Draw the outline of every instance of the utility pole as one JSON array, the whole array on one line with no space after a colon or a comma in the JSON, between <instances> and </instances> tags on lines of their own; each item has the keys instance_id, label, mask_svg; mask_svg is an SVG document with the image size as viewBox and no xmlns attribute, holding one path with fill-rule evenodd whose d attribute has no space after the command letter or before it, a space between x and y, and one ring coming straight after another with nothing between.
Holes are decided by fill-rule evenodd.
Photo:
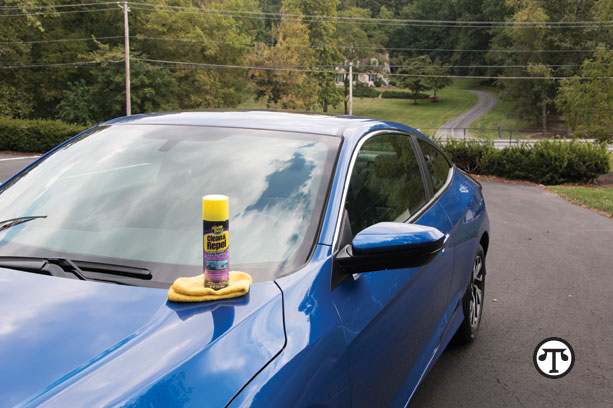
<instances>
[{"instance_id":1,"label":"utility pole","mask_svg":"<svg viewBox=\"0 0 613 408\"><path fill-rule=\"evenodd\" d=\"M349 99L348 114L352 116L352 92L353 82L352 69L353 63L349 61Z\"/></svg>"},{"instance_id":2,"label":"utility pole","mask_svg":"<svg viewBox=\"0 0 613 408\"><path fill-rule=\"evenodd\" d=\"M125 40L124 45L125 57L126 97L126 116L131 116L131 111L130 70L129 40L129 33L128 12L129 10L127 1L124 1L123 6L119 5L123 10L124 18L124 38Z\"/></svg>"}]
</instances>

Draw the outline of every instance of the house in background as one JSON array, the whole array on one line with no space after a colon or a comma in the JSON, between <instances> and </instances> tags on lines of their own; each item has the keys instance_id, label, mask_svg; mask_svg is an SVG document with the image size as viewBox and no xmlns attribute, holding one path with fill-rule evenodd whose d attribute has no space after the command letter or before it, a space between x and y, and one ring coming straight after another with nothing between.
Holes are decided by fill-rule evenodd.
<instances>
[{"instance_id":1,"label":"house in background","mask_svg":"<svg viewBox=\"0 0 613 408\"><path fill-rule=\"evenodd\" d=\"M382 53L376 57L366 58L354 61L353 68L353 79L354 83L360 83L369 86L379 86L384 86L389 85L389 76L390 72L389 55L388 53ZM334 67L337 74L336 82L339 87L344 86L344 81L345 77L348 73L349 62L347 59L343 66Z\"/></svg>"}]
</instances>

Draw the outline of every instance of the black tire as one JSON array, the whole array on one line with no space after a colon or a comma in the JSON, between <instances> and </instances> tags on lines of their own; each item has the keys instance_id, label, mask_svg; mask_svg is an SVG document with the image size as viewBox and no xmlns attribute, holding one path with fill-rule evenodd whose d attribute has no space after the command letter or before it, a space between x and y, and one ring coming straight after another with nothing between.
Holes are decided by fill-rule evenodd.
<instances>
[{"instance_id":1,"label":"black tire","mask_svg":"<svg viewBox=\"0 0 613 408\"><path fill-rule=\"evenodd\" d=\"M454 336L454 341L458 344L468 344L476 338L480 325L483 311L486 269L485 262L485 253L481 245L479 245L476 252L473 263L473 268L467 289L462 301L464 314L465 318Z\"/></svg>"}]
</instances>

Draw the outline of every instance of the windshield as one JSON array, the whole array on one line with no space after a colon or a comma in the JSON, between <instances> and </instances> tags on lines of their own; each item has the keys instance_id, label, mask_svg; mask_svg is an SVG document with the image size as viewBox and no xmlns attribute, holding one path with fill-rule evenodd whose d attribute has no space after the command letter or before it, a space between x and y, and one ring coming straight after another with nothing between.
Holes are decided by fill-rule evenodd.
<instances>
[{"instance_id":1,"label":"windshield","mask_svg":"<svg viewBox=\"0 0 613 408\"><path fill-rule=\"evenodd\" d=\"M202 274L202 195L221 194L230 197L230 268L251 273L255 281L269 280L294 271L307 261L315 241L330 178L340 139L328 136L260 130L161 125L137 125L131 124L97 128L80 137L33 167L29 171L0 190L0 220L36 216L46 217L17 224L0 231L0 256L66 256L72 259L123 264L150 268L156 281L171 283L176 277Z\"/></svg>"}]
</instances>

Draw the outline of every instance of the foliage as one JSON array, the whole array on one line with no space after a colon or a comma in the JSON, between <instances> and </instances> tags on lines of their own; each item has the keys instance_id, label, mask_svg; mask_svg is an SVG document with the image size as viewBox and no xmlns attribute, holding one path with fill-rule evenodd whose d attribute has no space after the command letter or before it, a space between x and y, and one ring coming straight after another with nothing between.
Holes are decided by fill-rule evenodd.
<instances>
[{"instance_id":1,"label":"foliage","mask_svg":"<svg viewBox=\"0 0 613 408\"><path fill-rule=\"evenodd\" d=\"M336 25L334 19L316 19L310 18L306 24L308 30L309 42L314 54L314 60L319 66L328 67L332 67L342 65L343 58L338 48L335 37ZM336 74L329 72L329 68L325 69L318 68L321 72L313 74L318 84L317 94L318 96L318 103L326 113L329 106L335 107L343 101L343 96L340 90L336 86ZM284 0L283 4L288 10L297 11L302 14L307 15L321 15L331 17L337 17L337 10L338 0Z\"/></svg>"},{"instance_id":2,"label":"foliage","mask_svg":"<svg viewBox=\"0 0 613 408\"><path fill-rule=\"evenodd\" d=\"M494 148L490 142L481 142L456 139L447 139L447 141L439 143L447 154L458 167L467 172L480 174L482 170L482 165L484 158L493 154L494 152Z\"/></svg>"},{"instance_id":3,"label":"foliage","mask_svg":"<svg viewBox=\"0 0 613 408\"><path fill-rule=\"evenodd\" d=\"M569 126L575 130L574 135L595 138L602 141L613 139L613 84L611 79L613 75L613 51L599 47L593 59L583 61L581 77L575 76L562 82L556 101L560 109L564 114Z\"/></svg>"},{"instance_id":4,"label":"foliage","mask_svg":"<svg viewBox=\"0 0 613 408\"><path fill-rule=\"evenodd\" d=\"M574 89L587 88L577 99L590 99L588 89L600 86L596 83L574 78L561 84L551 77L589 77L589 67L578 67L586 59L597 65L600 57L588 51L602 44L613 44L613 26L607 24L560 28L541 25L526 27L525 22L612 21L613 3L609 0L410 0L206 0L160 0L147 6L132 7L129 16L134 112L172 109L202 109L237 106L242 103L249 90L260 94L264 91L253 84L304 80L302 85L285 91L287 108L328 110L346 100L349 91L336 88L335 68L353 60L356 74L365 66L361 62L371 58L386 59L388 49L391 61L409 64L412 59L422 57L423 62L404 70L392 67L393 73L433 75L437 78L392 77L392 84L411 87L413 93L433 89L436 97L449 79L445 75L532 76L546 79L498 81L504 100L513 106L507 112L531 127L556 120L558 108L570 123L579 117L577 109L588 112L573 101ZM14 8L15 17L3 18L0 28L0 113L15 118L60 118L86 124L123 113L123 17L118 6L94 12L58 13L48 6L64 4L61 0L5 0L3 4ZM268 13L264 19L258 12L278 13L283 5L292 15L323 15L331 18L306 18L297 23L305 28L311 58L306 58L303 44L281 47L278 40L281 19ZM337 20L336 16L346 18L389 18L455 21L506 21L512 24L487 28L481 25L421 24L375 24ZM273 66L296 60L315 73L263 75L249 82L255 71L244 68L250 60ZM584 123L594 124L590 129L576 123L576 134L605 137L601 124L610 119L595 112ZM33 13L32 5L45 5L46 14ZM278 106L280 98L273 95L271 105ZM317 94L316 104L312 102L313 91ZM104 53L101 42L109 49ZM489 53L473 51L489 49Z\"/></svg>"},{"instance_id":5,"label":"foliage","mask_svg":"<svg viewBox=\"0 0 613 408\"><path fill-rule=\"evenodd\" d=\"M491 145L476 141L460 141L450 140L441 146L458 166L466 171L499 176L511 179L521 179L543 184L559 184L568 182L589 181L609 172L609 157L605 144L553 141L543 141L530 145L514 146L501 149L494 149Z\"/></svg>"},{"instance_id":6,"label":"foliage","mask_svg":"<svg viewBox=\"0 0 613 408\"><path fill-rule=\"evenodd\" d=\"M396 91L384 90L381 95L382 98L395 99L428 99L429 95L424 93L420 93L416 94L411 92L401 91Z\"/></svg>"},{"instance_id":7,"label":"foliage","mask_svg":"<svg viewBox=\"0 0 613 408\"><path fill-rule=\"evenodd\" d=\"M64 93L64 97L58 106L59 112L58 118L68 122L87 125L125 115L125 77L123 67L119 67L109 64L101 64L105 69L96 72L90 78L90 84L86 83L84 79L69 84L69 88ZM169 70L163 69L147 70L136 54L131 77L131 109L133 114L153 112L176 109L176 105L173 104L171 96L176 86L176 82ZM88 54L83 57L102 61L117 59L124 51L118 47L112 48L99 42L99 49Z\"/></svg>"},{"instance_id":8,"label":"foliage","mask_svg":"<svg viewBox=\"0 0 613 408\"><path fill-rule=\"evenodd\" d=\"M72 125L59 121L37 120L25 120L4 118L0 118L0 150L8 150L20 152L29 152L44 153L69 138L85 130L83 126Z\"/></svg>"},{"instance_id":9,"label":"foliage","mask_svg":"<svg viewBox=\"0 0 613 408\"><path fill-rule=\"evenodd\" d=\"M427 88L423 82L423 78L419 76L411 76L414 75L421 75L425 74L425 70L423 67L427 65L431 62L428 56L422 56L414 58L402 62L407 67L400 70L399 73L408 75L401 78L402 80L403 87L407 88L412 91L413 95L417 95L421 92L427 89ZM417 99L415 96L414 100L414 104L417 104Z\"/></svg>"},{"instance_id":10,"label":"foliage","mask_svg":"<svg viewBox=\"0 0 613 408\"><path fill-rule=\"evenodd\" d=\"M145 40L141 41L139 51L153 60L165 60L184 61L199 64L226 65L237 66L245 65L245 61L250 50L249 46L261 30L263 22L259 19L236 18L229 14L223 14L224 10L251 12L260 11L256 0L214 0L195 3L189 0L161 0L157 2L164 5L206 8L220 10L220 13L200 13L189 10L179 10L172 8L160 8L152 12L139 14L134 29L144 37L177 39L181 41L159 41ZM174 100L180 109L195 109L231 107L239 104L246 89L245 69L217 69L213 66L193 68L175 67L173 76L178 83L173 93Z\"/></svg>"},{"instance_id":11,"label":"foliage","mask_svg":"<svg viewBox=\"0 0 613 408\"><path fill-rule=\"evenodd\" d=\"M386 35L380 28L380 26L373 24L344 24L342 23L337 25L335 36L337 40L339 49L346 62L353 62L353 73L366 72L375 72L380 71L379 67L374 68L368 62L368 65L360 64L361 60L368 60L372 58L379 58L384 54L385 50L383 46L387 39ZM339 12L339 16L343 18L371 18L371 10L360 8L345 2ZM343 90L345 114L348 114L349 81L348 76L348 69L345 67L344 89ZM359 94L354 96L379 96L357 90L359 83L355 87ZM383 81L377 77L375 80L375 86L381 86Z\"/></svg>"},{"instance_id":12,"label":"foliage","mask_svg":"<svg viewBox=\"0 0 613 408\"><path fill-rule=\"evenodd\" d=\"M317 85L314 79L304 72L299 70L270 70L254 69L249 71L249 75L253 82L253 86L257 98L265 100L268 107L279 107L283 109L311 110L317 102ZM309 41L307 28L300 19L284 17L274 29L276 44L272 46L268 46L262 43L257 43L255 50L248 60L249 64L255 66L272 66L276 65L289 66L307 66L313 64L313 52L309 46ZM284 7L281 12L288 13Z\"/></svg>"},{"instance_id":13,"label":"foliage","mask_svg":"<svg viewBox=\"0 0 613 408\"><path fill-rule=\"evenodd\" d=\"M488 63L502 66L492 70L489 74L516 77L538 77L534 79L510 80L500 80L496 83L503 89L502 99L514 104L512 114L519 119L529 121L532 127L540 122L543 127L547 127L547 117L556 114L557 105L552 103L556 96L558 83L548 78L573 76L579 72L576 66L582 58L590 56L584 50L593 48L607 36L606 32L611 28L606 26L552 28L543 24L535 24L529 29L523 25L529 22L554 22L589 21L598 20L604 16L599 15L598 0L586 0L579 3L572 1L534 0L510 0L505 3L512 14L510 20L513 24L494 30L487 59ZM494 50L522 50L522 52L503 52ZM572 50L569 52L560 52L563 50Z\"/></svg>"},{"instance_id":14,"label":"foliage","mask_svg":"<svg viewBox=\"0 0 613 408\"><path fill-rule=\"evenodd\" d=\"M376 98L380 96L382 94L376 88L368 86L359 82L355 84L353 91L353 96L356 97L361 97Z\"/></svg>"},{"instance_id":15,"label":"foliage","mask_svg":"<svg viewBox=\"0 0 613 408\"><path fill-rule=\"evenodd\" d=\"M440 59L436 59L433 63L428 57L430 66L424 70L425 74L432 76L424 78L424 84L434 91L434 97L433 101L438 103L437 96L437 91L451 85L453 81L451 77L445 76L450 74L449 69L449 64L443 64Z\"/></svg>"}]
</instances>

